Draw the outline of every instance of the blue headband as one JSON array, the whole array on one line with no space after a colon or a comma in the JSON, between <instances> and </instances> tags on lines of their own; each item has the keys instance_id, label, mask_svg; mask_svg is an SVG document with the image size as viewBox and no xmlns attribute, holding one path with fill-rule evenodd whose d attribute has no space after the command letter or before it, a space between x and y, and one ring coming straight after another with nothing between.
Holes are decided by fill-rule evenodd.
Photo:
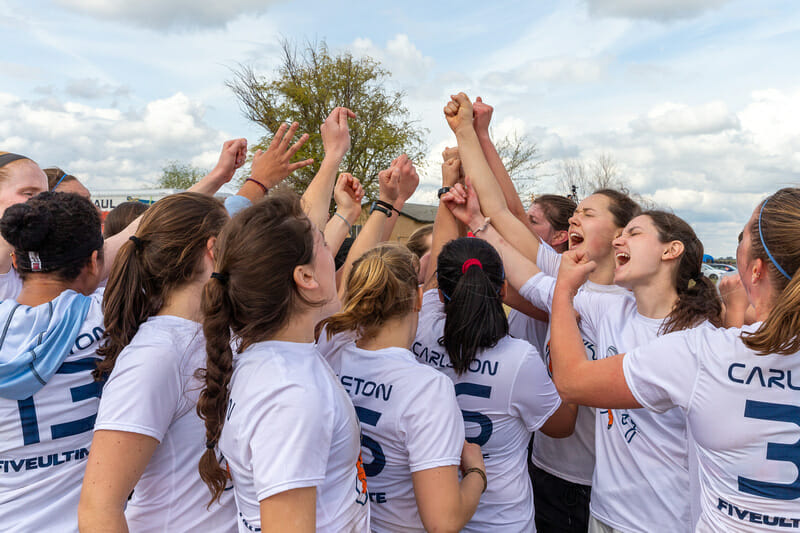
<instances>
[{"instance_id":1,"label":"blue headband","mask_svg":"<svg viewBox=\"0 0 800 533\"><path fill-rule=\"evenodd\" d=\"M58 181L51 190L51 191L55 191L56 189L61 183L68 174L66 173L64 173L59 179Z\"/></svg>"},{"instance_id":2,"label":"blue headband","mask_svg":"<svg viewBox=\"0 0 800 533\"><path fill-rule=\"evenodd\" d=\"M758 227L760 240L763 247L768 257L773 264L780 273L789 280L793 279L778 263L772 255L768 248L766 244L763 236L761 220L764 208L768 202L769 198L767 198L763 203L760 210L758 220Z\"/></svg>"}]
</instances>

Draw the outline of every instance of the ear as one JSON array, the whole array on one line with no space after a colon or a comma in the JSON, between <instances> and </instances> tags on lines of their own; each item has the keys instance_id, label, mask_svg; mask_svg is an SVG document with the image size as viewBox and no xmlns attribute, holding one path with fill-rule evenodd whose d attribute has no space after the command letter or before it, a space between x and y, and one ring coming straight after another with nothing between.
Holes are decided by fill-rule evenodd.
<instances>
[{"instance_id":1,"label":"ear","mask_svg":"<svg viewBox=\"0 0 800 533\"><path fill-rule=\"evenodd\" d=\"M293 279L298 289L305 290L314 290L320 287L316 279L313 270L310 265L297 265L293 272Z\"/></svg>"},{"instance_id":2,"label":"ear","mask_svg":"<svg viewBox=\"0 0 800 533\"><path fill-rule=\"evenodd\" d=\"M88 273L94 276L99 276L102 268L99 259L99 255L97 250L93 251L91 256L90 261L87 266L88 268Z\"/></svg>"},{"instance_id":3,"label":"ear","mask_svg":"<svg viewBox=\"0 0 800 533\"><path fill-rule=\"evenodd\" d=\"M414 309L415 312L420 312L422 304L423 294L422 286L418 285L416 291L416 299Z\"/></svg>"},{"instance_id":4,"label":"ear","mask_svg":"<svg viewBox=\"0 0 800 533\"><path fill-rule=\"evenodd\" d=\"M677 259L683 254L684 250L684 245L681 241L675 240L669 243L665 249L662 254L662 260L672 260Z\"/></svg>"},{"instance_id":5,"label":"ear","mask_svg":"<svg viewBox=\"0 0 800 533\"><path fill-rule=\"evenodd\" d=\"M762 279L766 277L767 271L766 266L764 262L761 258L756 258L751 264L751 284L755 285Z\"/></svg>"},{"instance_id":6,"label":"ear","mask_svg":"<svg viewBox=\"0 0 800 533\"><path fill-rule=\"evenodd\" d=\"M12 262L12 265L14 269L17 269L17 258L14 252L12 251L10 254Z\"/></svg>"},{"instance_id":7,"label":"ear","mask_svg":"<svg viewBox=\"0 0 800 533\"><path fill-rule=\"evenodd\" d=\"M568 231L564 230L560 230L555 232L549 243L551 247L555 248L567 242L568 238Z\"/></svg>"},{"instance_id":8,"label":"ear","mask_svg":"<svg viewBox=\"0 0 800 533\"><path fill-rule=\"evenodd\" d=\"M507 279L504 279L499 294L501 300L504 301L507 295L508 287L508 283Z\"/></svg>"},{"instance_id":9,"label":"ear","mask_svg":"<svg viewBox=\"0 0 800 533\"><path fill-rule=\"evenodd\" d=\"M216 236L211 236L207 241L206 248L206 252L212 261L216 260L215 259L214 250L216 244L217 238Z\"/></svg>"}]
</instances>

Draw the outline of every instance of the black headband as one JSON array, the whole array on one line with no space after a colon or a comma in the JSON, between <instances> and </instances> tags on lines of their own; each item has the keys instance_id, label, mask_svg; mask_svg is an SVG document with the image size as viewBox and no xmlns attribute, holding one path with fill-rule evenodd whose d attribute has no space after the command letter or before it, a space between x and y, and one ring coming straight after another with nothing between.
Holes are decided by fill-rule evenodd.
<instances>
[{"instance_id":1,"label":"black headband","mask_svg":"<svg viewBox=\"0 0 800 533\"><path fill-rule=\"evenodd\" d=\"M36 251L29 251L15 250L15 255L17 263L17 268L26 272L49 272L78 261L79 260L84 260L93 252L102 248L104 243L101 234L97 233L94 239L90 239L84 242L83 245L74 249L69 253L58 255L49 255Z\"/></svg>"},{"instance_id":2,"label":"black headband","mask_svg":"<svg viewBox=\"0 0 800 533\"><path fill-rule=\"evenodd\" d=\"M4 166L15 161L23 159L29 159L28 157L13 153L6 153L1 155L0 156L0 167Z\"/></svg>"}]
</instances>

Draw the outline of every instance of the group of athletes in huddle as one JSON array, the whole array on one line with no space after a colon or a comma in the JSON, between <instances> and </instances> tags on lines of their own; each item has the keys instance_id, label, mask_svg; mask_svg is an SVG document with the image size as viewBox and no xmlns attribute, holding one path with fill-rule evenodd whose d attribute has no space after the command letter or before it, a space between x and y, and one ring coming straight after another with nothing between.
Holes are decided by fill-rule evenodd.
<instances>
[{"instance_id":1,"label":"group of athletes in huddle","mask_svg":"<svg viewBox=\"0 0 800 533\"><path fill-rule=\"evenodd\" d=\"M226 142L216 168L187 192L164 198L104 239L99 215L80 184L59 169L48 178L35 162L15 153L0 153L0 299L0 529L11 531L450 531L497 532L551 531L800 531L800 188L782 188L759 203L739 236L739 279L726 280L724 305L715 286L700 273L704 248L687 222L666 211L645 211L619 190L599 190L576 205L568 198L544 194L526 213L488 133L493 108L460 92L443 109L458 146L444 152L440 201L429 245L384 244L420 178L405 155L379 174L380 194L339 269L333 260L361 213L363 190L357 178L336 172L349 147L351 110L335 108L320 129L325 152L319 171L302 197L276 187L287 175L313 161L290 162L308 135L295 140L298 124L281 126L266 152L255 152L250 177L224 204L212 196L246 160L245 139Z\"/></svg>"}]
</instances>

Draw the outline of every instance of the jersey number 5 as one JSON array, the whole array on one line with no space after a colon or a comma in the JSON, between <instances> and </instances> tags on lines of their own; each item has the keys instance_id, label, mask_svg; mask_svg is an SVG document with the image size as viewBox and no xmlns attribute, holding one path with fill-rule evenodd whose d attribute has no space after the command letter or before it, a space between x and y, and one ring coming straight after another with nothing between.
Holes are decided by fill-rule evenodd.
<instances>
[{"instance_id":1,"label":"jersey number 5","mask_svg":"<svg viewBox=\"0 0 800 533\"><path fill-rule=\"evenodd\" d=\"M789 484L765 482L738 476L738 487L740 492L777 500L792 500L800 498L800 437L793 444L768 442L766 456L768 460L792 462L799 472L794 481ZM746 400L744 416L749 418L794 424L800 428L800 407L792 405Z\"/></svg>"},{"instance_id":2,"label":"jersey number 5","mask_svg":"<svg viewBox=\"0 0 800 533\"><path fill-rule=\"evenodd\" d=\"M489 417L479 412L461 410L464 421L477 423L481 429L480 433L475 437L465 437L468 442L477 444L481 446L485 445L491 437L493 429L493 423ZM491 395L491 387L472 383L460 383L455 385L456 396L465 395L489 399Z\"/></svg>"},{"instance_id":3,"label":"jersey number 5","mask_svg":"<svg viewBox=\"0 0 800 533\"><path fill-rule=\"evenodd\" d=\"M368 464L363 464L364 471L367 477L373 477L379 474L385 466L386 461L384 453L379 443L370 437L361 433L361 445L370 451L373 458L372 462ZM361 423L375 427L383 413L362 407L356 406L356 413Z\"/></svg>"}]
</instances>

